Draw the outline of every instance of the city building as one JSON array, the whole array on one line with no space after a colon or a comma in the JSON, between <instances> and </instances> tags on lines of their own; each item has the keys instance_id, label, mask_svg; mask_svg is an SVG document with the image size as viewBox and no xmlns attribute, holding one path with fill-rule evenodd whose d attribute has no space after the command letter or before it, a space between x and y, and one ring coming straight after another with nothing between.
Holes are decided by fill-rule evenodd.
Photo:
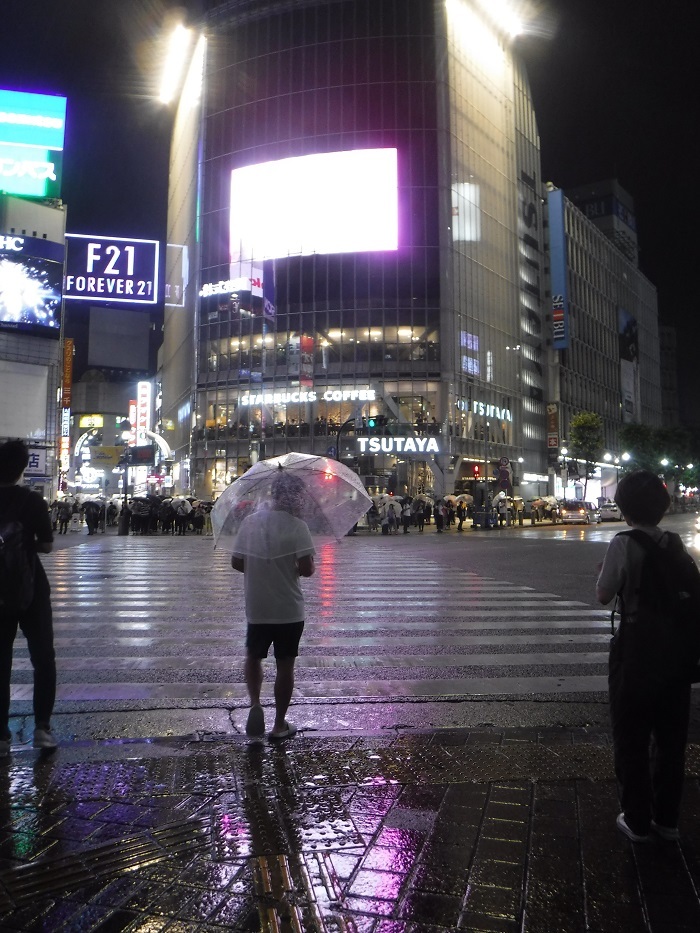
<instances>
[{"instance_id":1,"label":"city building","mask_svg":"<svg viewBox=\"0 0 700 933\"><path fill-rule=\"evenodd\" d=\"M606 447L612 458L610 466L602 464L597 476L588 485L588 499L595 499L605 489L608 495L614 493L618 471L613 460L620 455L619 429L623 424L642 423L655 427L662 425L662 406L657 296L655 287L643 276L634 260L619 249L617 238L609 236L559 189L549 183L547 195L549 286L554 332L551 355L548 418L548 445L551 468L562 462L561 448L566 446L572 416L581 411L596 412L602 417ZM554 491L562 495L563 487L557 474ZM627 195L630 223L634 225L631 200Z\"/></svg>"},{"instance_id":2,"label":"city building","mask_svg":"<svg viewBox=\"0 0 700 933\"><path fill-rule=\"evenodd\" d=\"M677 336L678 332L676 326L659 324L660 362L661 395L662 401L662 425L667 426L676 426L680 425L679 401Z\"/></svg>"},{"instance_id":3,"label":"city building","mask_svg":"<svg viewBox=\"0 0 700 933\"><path fill-rule=\"evenodd\" d=\"M451 492L456 488L479 492L482 477L499 477L493 487L512 490L526 473L535 483L546 480L547 325L544 312L543 206L538 133L528 83L513 46L516 24L493 17L502 7L476 0L343 0L229 1L210 5L199 37L180 32L175 38L187 70L177 98L171 149L164 338L160 357L163 400L158 427L174 451L173 479L177 490L214 497L255 460L295 450L337 456L360 472L370 490Z\"/></svg>"},{"instance_id":4,"label":"city building","mask_svg":"<svg viewBox=\"0 0 700 933\"><path fill-rule=\"evenodd\" d=\"M630 262L637 266L639 256L635 210L633 198L622 186L617 179L605 179L605 180L576 187L567 187L566 195L603 234L614 243Z\"/></svg>"},{"instance_id":5,"label":"city building","mask_svg":"<svg viewBox=\"0 0 700 933\"><path fill-rule=\"evenodd\" d=\"M26 441L30 449L30 462L25 475L25 483L49 499L56 494L58 473L57 454L60 429L57 395L61 382L61 297L65 241L65 211L60 203L36 201L23 197L0 193L0 399L0 441L18 438Z\"/></svg>"}]
</instances>

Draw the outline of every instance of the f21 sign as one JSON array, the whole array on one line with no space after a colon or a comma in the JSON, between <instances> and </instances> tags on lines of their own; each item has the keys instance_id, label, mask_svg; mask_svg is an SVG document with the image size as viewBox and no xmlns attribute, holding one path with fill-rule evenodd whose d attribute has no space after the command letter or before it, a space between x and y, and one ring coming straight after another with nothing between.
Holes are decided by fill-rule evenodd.
<instances>
[{"instance_id":1,"label":"f21 sign","mask_svg":"<svg viewBox=\"0 0 700 933\"><path fill-rule=\"evenodd\" d=\"M114 302L129 303L155 304L158 300L159 241L116 237L94 236L82 234L66 234L66 270L63 297L67 299L110 303Z\"/></svg>"}]
</instances>

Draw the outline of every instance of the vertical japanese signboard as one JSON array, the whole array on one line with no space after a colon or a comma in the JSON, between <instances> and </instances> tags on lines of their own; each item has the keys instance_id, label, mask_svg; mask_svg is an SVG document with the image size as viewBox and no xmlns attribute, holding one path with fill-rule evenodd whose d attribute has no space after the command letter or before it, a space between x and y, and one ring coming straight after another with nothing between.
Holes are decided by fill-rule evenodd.
<instances>
[{"instance_id":1,"label":"vertical japanese signboard","mask_svg":"<svg viewBox=\"0 0 700 933\"><path fill-rule=\"evenodd\" d=\"M73 363L74 341L71 337L64 340L63 353L62 380L61 403L63 409L70 409L72 398L72 381Z\"/></svg>"},{"instance_id":2,"label":"vertical japanese signboard","mask_svg":"<svg viewBox=\"0 0 700 933\"><path fill-rule=\"evenodd\" d=\"M569 345L569 319L567 245L566 240L564 194L559 188L548 192L548 207L549 223L552 333L552 347L558 350L567 349Z\"/></svg>"}]
</instances>

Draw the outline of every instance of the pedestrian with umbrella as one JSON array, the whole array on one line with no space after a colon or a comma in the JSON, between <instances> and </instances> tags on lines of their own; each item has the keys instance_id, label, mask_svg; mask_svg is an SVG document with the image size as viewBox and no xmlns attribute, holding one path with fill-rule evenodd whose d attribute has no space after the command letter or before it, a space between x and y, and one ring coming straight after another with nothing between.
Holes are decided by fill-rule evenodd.
<instances>
[{"instance_id":1,"label":"pedestrian with umbrella","mask_svg":"<svg viewBox=\"0 0 700 933\"><path fill-rule=\"evenodd\" d=\"M264 711L261 702L263 675L262 662L273 645L276 667L274 690L275 718L269 738L273 740L287 739L296 733L296 728L286 717L294 688L294 667L305 622L304 600L299 578L313 575L315 549L311 534L339 542L366 511L370 501L358 476L334 460L291 452L285 456L259 462L224 491L212 508L212 519L216 544L225 543L232 549L232 568L243 573L247 624L244 673L250 704L245 730L249 736L259 737L265 734Z\"/></svg>"}]
</instances>

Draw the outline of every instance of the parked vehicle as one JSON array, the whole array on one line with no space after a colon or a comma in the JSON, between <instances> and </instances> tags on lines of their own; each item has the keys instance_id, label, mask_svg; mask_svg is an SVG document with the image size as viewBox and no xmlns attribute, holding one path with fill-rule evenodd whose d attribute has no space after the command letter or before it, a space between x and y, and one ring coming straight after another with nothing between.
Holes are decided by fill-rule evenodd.
<instances>
[{"instance_id":1,"label":"parked vehicle","mask_svg":"<svg viewBox=\"0 0 700 933\"><path fill-rule=\"evenodd\" d=\"M577 523L590 524L592 520L591 513L587 503L579 500L562 500L559 504L559 511L560 521L564 523Z\"/></svg>"},{"instance_id":2,"label":"parked vehicle","mask_svg":"<svg viewBox=\"0 0 700 933\"><path fill-rule=\"evenodd\" d=\"M602 521L622 521L623 519L622 515L616 503L610 501L605 503L599 505Z\"/></svg>"},{"instance_id":3,"label":"parked vehicle","mask_svg":"<svg viewBox=\"0 0 700 933\"><path fill-rule=\"evenodd\" d=\"M590 515L591 522L595 524L600 524L602 521L602 515L599 508L597 504L589 502L588 501L585 505Z\"/></svg>"}]
</instances>

